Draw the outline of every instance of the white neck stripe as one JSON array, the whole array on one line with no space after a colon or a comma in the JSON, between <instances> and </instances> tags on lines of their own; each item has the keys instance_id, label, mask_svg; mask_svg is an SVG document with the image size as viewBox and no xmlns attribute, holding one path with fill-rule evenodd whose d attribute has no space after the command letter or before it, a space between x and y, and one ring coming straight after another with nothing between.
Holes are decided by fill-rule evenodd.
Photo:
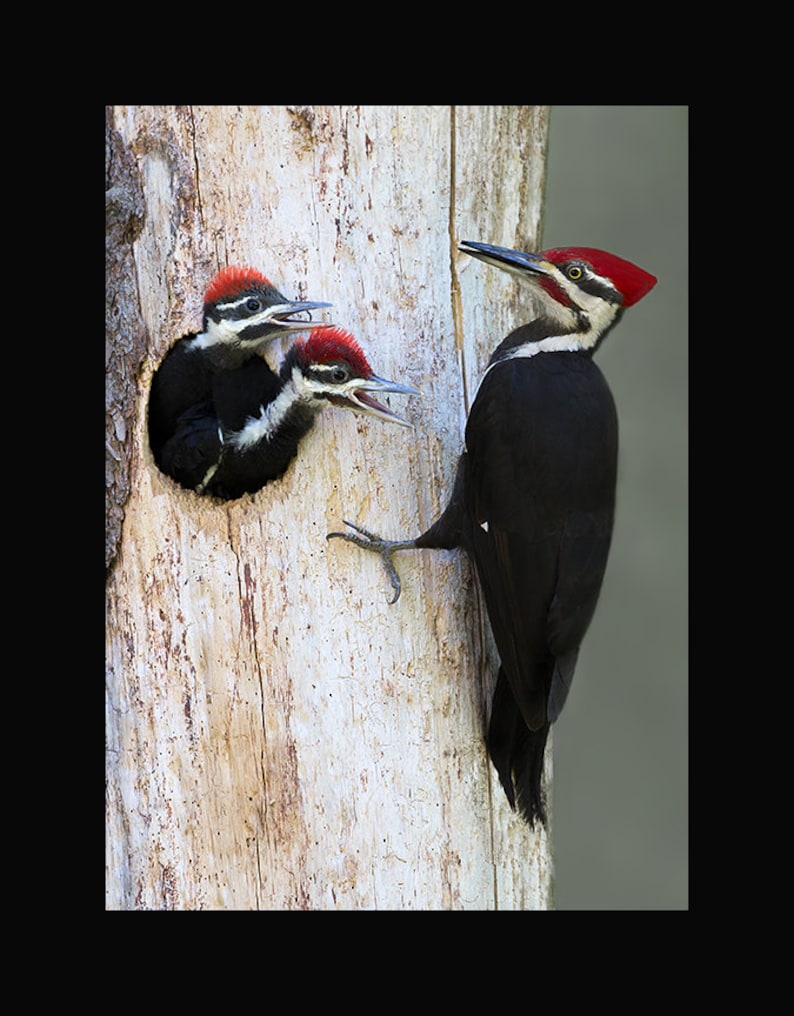
<instances>
[{"instance_id":1,"label":"white neck stripe","mask_svg":"<svg viewBox=\"0 0 794 1016\"><path fill-rule=\"evenodd\" d=\"M236 449L243 451L263 441L269 440L278 429L295 401L295 392L291 385L285 387L274 400L265 407L260 407L260 415L256 417L249 417L241 430L231 436L230 442Z\"/></svg>"},{"instance_id":2,"label":"white neck stripe","mask_svg":"<svg viewBox=\"0 0 794 1016\"><path fill-rule=\"evenodd\" d=\"M549 352L575 352L588 348L587 344L581 342L581 336L574 333L566 335L548 337L536 342L532 342L517 346L489 365L483 374L478 386L478 390L484 379L492 369L509 360L517 358L530 358L540 353Z\"/></svg>"},{"instance_id":3,"label":"white neck stripe","mask_svg":"<svg viewBox=\"0 0 794 1016\"><path fill-rule=\"evenodd\" d=\"M296 365L293 369L291 378L284 386L276 398L265 406L260 406L260 416L248 418L241 430L230 436L230 442L237 450L244 451L262 442L271 440L283 423L290 410L299 402L312 403L312 394L306 383L300 370Z\"/></svg>"}]
</instances>

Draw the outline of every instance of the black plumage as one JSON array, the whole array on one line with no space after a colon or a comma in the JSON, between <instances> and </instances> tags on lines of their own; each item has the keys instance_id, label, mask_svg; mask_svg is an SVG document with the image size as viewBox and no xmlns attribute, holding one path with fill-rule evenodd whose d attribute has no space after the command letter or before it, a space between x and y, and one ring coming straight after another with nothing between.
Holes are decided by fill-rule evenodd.
<instances>
[{"instance_id":1,"label":"black plumage","mask_svg":"<svg viewBox=\"0 0 794 1016\"><path fill-rule=\"evenodd\" d=\"M248 418L274 399L280 388L279 377L260 356L254 356L234 369L210 371L195 368L195 357L180 356L178 348L171 363L165 362L164 367L174 367L175 377L184 366L189 372L207 374L199 380L208 392L207 397L191 403L164 428L165 440L160 437L159 418L150 411L150 440L158 467L185 488L215 496L240 496L247 488L238 484L234 485L240 493L224 494L215 474L221 460L225 434L230 434L242 428ZM159 372L155 380L160 385L168 382L168 372ZM151 406L158 405L158 389L153 385ZM250 488L259 490L261 483Z\"/></svg>"}]
</instances>

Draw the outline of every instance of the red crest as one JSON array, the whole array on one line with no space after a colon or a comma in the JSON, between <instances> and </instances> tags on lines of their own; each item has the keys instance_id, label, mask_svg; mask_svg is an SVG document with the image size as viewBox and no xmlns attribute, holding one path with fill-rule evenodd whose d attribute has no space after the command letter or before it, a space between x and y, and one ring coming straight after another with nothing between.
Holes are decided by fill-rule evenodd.
<instances>
[{"instance_id":1,"label":"red crest","mask_svg":"<svg viewBox=\"0 0 794 1016\"><path fill-rule=\"evenodd\" d=\"M580 260L588 263L596 273L609 279L623 296L623 306L627 307L637 302L655 286L657 280L654 276L627 260L599 249L574 247L570 248L556 248L542 252L539 256L555 264L559 264L573 260Z\"/></svg>"},{"instance_id":2,"label":"red crest","mask_svg":"<svg viewBox=\"0 0 794 1016\"><path fill-rule=\"evenodd\" d=\"M262 273L255 269L247 266L226 266L212 280L204 295L204 304L211 304L216 303L220 300L233 298L249 288L267 286L272 288L272 283Z\"/></svg>"},{"instance_id":3,"label":"red crest","mask_svg":"<svg viewBox=\"0 0 794 1016\"><path fill-rule=\"evenodd\" d=\"M356 377L365 378L371 377L373 372L360 346L351 333L338 326L327 326L313 330L308 338L299 340L295 343L298 359L304 367L312 363L319 364L340 360L349 364L353 370Z\"/></svg>"}]
</instances>

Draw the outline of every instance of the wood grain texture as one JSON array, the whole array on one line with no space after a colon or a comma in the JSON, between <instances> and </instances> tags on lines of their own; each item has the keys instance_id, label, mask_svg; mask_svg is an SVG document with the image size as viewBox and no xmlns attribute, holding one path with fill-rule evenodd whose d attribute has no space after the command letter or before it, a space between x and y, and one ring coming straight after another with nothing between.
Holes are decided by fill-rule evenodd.
<instances>
[{"instance_id":1,"label":"wood grain texture","mask_svg":"<svg viewBox=\"0 0 794 1016\"><path fill-rule=\"evenodd\" d=\"M107 908L112 909L544 909L551 905L551 859L546 832L532 834L509 810L484 751L483 734L495 671L493 646L469 566L461 553L422 551L398 557L404 592L396 605L378 559L325 536L348 517L393 538L417 535L438 516L450 491L468 404L490 351L527 308L510 278L457 254L461 238L532 247L540 225L547 119L546 107L217 107L113 107L112 126L136 168L143 197L144 220L131 243L147 352L127 393L131 436L130 482L118 546L107 578ZM327 317L356 334L377 373L421 388L422 398L389 397L415 425L414 432L337 410L325 411L284 478L256 494L222 505L180 489L155 467L146 439L146 404L153 371L172 343L200 325L202 292L214 272L226 263L248 263L264 271L287 297L332 301ZM125 348L127 324L122 314L108 334L110 358ZM275 364L284 348L276 342L266 355Z\"/></svg>"}]
</instances>

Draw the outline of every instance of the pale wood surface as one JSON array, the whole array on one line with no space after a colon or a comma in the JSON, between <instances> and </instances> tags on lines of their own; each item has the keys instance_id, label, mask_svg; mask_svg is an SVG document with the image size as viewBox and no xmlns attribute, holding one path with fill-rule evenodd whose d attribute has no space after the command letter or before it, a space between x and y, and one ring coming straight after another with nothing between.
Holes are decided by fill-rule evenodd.
<instances>
[{"instance_id":1,"label":"pale wood surface","mask_svg":"<svg viewBox=\"0 0 794 1016\"><path fill-rule=\"evenodd\" d=\"M482 737L494 672L494 651L468 563L459 552L412 552L397 557L404 593L396 605L378 559L325 536L347 517L394 538L415 536L437 518L449 494L469 401L492 348L529 310L509 276L456 253L461 239L532 248L540 226L548 112L546 107L113 107L114 140L129 157L143 193L143 219L130 235L129 271L109 272L109 287L134 270L147 347L129 387L123 442L111 434L112 468L130 480L107 583L107 907L111 909L545 909L551 905L551 848L545 833L533 834L511 813L485 754ZM377 373L422 388L422 398L390 397L393 405L416 424L414 431L327 409L284 478L257 494L223 505L179 489L155 468L145 435L146 401L153 371L173 341L200 326L202 293L213 272L226 263L248 263L265 272L287 297L331 301L327 318L354 331ZM110 336L110 366L128 338L123 313ZM284 349L277 343L267 357L277 363Z\"/></svg>"}]
</instances>

